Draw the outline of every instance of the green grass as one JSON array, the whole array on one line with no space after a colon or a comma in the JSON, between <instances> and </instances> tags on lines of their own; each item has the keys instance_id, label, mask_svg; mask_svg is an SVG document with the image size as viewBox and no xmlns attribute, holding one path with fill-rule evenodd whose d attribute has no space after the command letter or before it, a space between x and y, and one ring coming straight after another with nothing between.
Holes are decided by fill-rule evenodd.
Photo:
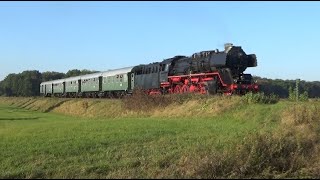
<instances>
[{"instance_id":1,"label":"green grass","mask_svg":"<svg viewBox=\"0 0 320 180\"><path fill-rule=\"evenodd\" d=\"M151 177L174 164L185 154L189 152L198 152L211 151L213 147L220 148L236 142L252 130L260 128L259 118L255 121L238 119L230 116L208 119L186 119L182 118L174 119L149 118L105 119L96 119L76 118L47 113L32 112L12 107L0 106L1 124L1 155L6 158L1 160L1 172L2 178L9 177L31 178L44 177L64 177L68 178L83 177L116 177L120 176L131 177Z\"/></svg>"},{"instance_id":2,"label":"green grass","mask_svg":"<svg viewBox=\"0 0 320 180\"><path fill-rule=\"evenodd\" d=\"M0 178L172 178L207 177L198 174L193 166L198 166L196 159L200 159L214 154L232 150L244 143L246 138L258 132L271 132L279 126L282 111L288 106L288 101L270 105L258 104L245 105L234 108L218 116L206 117L199 117L195 116L170 118L166 117L131 117L105 118L101 117L95 118L69 116L51 112L45 113L38 111L27 110L16 106L10 106L5 103L0 105ZM196 164L187 164L191 162Z\"/></svg>"}]
</instances>

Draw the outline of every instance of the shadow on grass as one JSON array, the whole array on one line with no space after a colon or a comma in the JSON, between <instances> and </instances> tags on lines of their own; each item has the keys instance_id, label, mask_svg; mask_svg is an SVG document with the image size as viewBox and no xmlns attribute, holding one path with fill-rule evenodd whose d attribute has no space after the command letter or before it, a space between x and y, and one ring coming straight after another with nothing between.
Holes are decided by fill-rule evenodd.
<instances>
[{"instance_id":1,"label":"shadow on grass","mask_svg":"<svg viewBox=\"0 0 320 180\"><path fill-rule=\"evenodd\" d=\"M33 120L41 118L39 117L23 117L19 118L0 118L0 120Z\"/></svg>"},{"instance_id":2,"label":"shadow on grass","mask_svg":"<svg viewBox=\"0 0 320 180\"><path fill-rule=\"evenodd\" d=\"M64 100L50 107L44 111L42 112L47 113L58 107L64 103L68 101L70 101L70 99L68 100Z\"/></svg>"}]
</instances>

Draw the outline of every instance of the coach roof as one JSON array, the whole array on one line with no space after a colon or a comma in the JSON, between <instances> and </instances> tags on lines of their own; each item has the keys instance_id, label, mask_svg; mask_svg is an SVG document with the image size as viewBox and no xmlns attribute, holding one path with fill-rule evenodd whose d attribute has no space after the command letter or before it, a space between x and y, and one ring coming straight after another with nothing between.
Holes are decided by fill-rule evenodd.
<instances>
[{"instance_id":1,"label":"coach roof","mask_svg":"<svg viewBox=\"0 0 320 180\"><path fill-rule=\"evenodd\" d=\"M125 74L129 72L131 72L131 70L132 70L134 66L130 67L128 67L124 68L111 70L102 72L102 75L103 77L112 76L119 74Z\"/></svg>"}]
</instances>

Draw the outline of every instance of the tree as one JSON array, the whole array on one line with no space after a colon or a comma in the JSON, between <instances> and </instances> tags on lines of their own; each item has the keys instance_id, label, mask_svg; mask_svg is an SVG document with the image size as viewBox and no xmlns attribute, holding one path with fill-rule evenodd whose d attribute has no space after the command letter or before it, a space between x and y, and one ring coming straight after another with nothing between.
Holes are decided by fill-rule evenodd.
<instances>
[{"instance_id":1,"label":"tree","mask_svg":"<svg viewBox=\"0 0 320 180\"><path fill-rule=\"evenodd\" d=\"M98 71L94 71L93 69L93 71L85 69L83 69L82 71L81 69L81 74L80 75L92 74L93 73L100 72Z\"/></svg>"},{"instance_id":2,"label":"tree","mask_svg":"<svg viewBox=\"0 0 320 180\"><path fill-rule=\"evenodd\" d=\"M4 95L3 86L3 81L0 81L0 96Z\"/></svg>"},{"instance_id":3,"label":"tree","mask_svg":"<svg viewBox=\"0 0 320 180\"><path fill-rule=\"evenodd\" d=\"M32 71L25 71L21 73L17 74L9 74L1 83L1 88L4 95L9 96L35 96L39 95L39 88L41 81L41 73L38 71L34 70Z\"/></svg>"},{"instance_id":4,"label":"tree","mask_svg":"<svg viewBox=\"0 0 320 180\"><path fill-rule=\"evenodd\" d=\"M43 72L42 75L41 82L49 81L52 80L61 79L65 77L65 74L63 73L51 71L46 71L48 72Z\"/></svg>"},{"instance_id":5,"label":"tree","mask_svg":"<svg viewBox=\"0 0 320 180\"><path fill-rule=\"evenodd\" d=\"M74 70L70 70L66 73L65 77L70 77L77 76L81 75L81 71L77 69L72 69Z\"/></svg>"},{"instance_id":6,"label":"tree","mask_svg":"<svg viewBox=\"0 0 320 180\"><path fill-rule=\"evenodd\" d=\"M39 71L34 70L32 71L26 71L22 72L20 76L21 80L20 79L21 85L20 83L21 90L19 93L20 95L25 96L35 96L39 95L39 89L41 81L42 75Z\"/></svg>"}]
</instances>

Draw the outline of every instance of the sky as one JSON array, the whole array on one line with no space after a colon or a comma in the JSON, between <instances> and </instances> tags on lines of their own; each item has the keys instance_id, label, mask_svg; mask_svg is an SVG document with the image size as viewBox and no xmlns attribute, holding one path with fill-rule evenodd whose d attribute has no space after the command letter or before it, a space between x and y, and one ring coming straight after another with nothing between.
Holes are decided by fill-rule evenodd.
<instances>
[{"instance_id":1,"label":"sky","mask_svg":"<svg viewBox=\"0 0 320 180\"><path fill-rule=\"evenodd\" d=\"M190 56L194 53L206 50L224 49L224 43L232 43L237 46L241 46L247 54L257 54L258 67L248 68L245 72L257 76L273 79L300 79L308 81L320 81L320 49L318 45L320 40L320 2L267 2L225 1L219 2L211 1L161 2L157 1L141 2L79 1L17 2L2 2L0 4L0 80L4 79L9 73L19 73L26 70L53 71L66 73L70 69L84 69L102 71L155 62L178 55Z\"/></svg>"}]
</instances>

